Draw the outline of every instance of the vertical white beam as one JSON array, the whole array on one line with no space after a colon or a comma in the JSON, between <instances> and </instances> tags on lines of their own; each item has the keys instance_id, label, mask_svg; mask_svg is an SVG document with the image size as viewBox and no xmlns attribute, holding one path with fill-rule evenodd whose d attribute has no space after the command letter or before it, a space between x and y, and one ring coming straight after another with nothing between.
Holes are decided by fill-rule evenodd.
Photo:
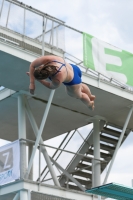
<instances>
[{"instance_id":1,"label":"vertical white beam","mask_svg":"<svg viewBox=\"0 0 133 200\"><path fill-rule=\"evenodd\" d=\"M23 94L19 94L18 97L18 129L19 139L22 138L26 139L26 123L25 108L25 99Z\"/></svg>"},{"instance_id":2,"label":"vertical white beam","mask_svg":"<svg viewBox=\"0 0 133 200\"><path fill-rule=\"evenodd\" d=\"M33 144L29 143L28 146L28 161L30 161L30 159L33 149ZM29 179L32 180L33 180L33 164L29 174Z\"/></svg>"},{"instance_id":3,"label":"vertical white beam","mask_svg":"<svg viewBox=\"0 0 133 200\"><path fill-rule=\"evenodd\" d=\"M26 123L25 108L25 99L23 94L19 94L18 97L18 137L19 139L23 138L26 139ZM20 144L20 158L21 156L20 163L20 178L23 178L26 170L26 143L25 141L21 141Z\"/></svg>"},{"instance_id":4,"label":"vertical white beam","mask_svg":"<svg viewBox=\"0 0 133 200\"><path fill-rule=\"evenodd\" d=\"M119 148L123 139L126 129L132 114L133 110L133 104L129 112L126 120L121 134L118 142L114 153L113 156L112 160L110 164L105 178L103 184L105 184L106 183L111 170L115 159Z\"/></svg>"},{"instance_id":5,"label":"vertical white beam","mask_svg":"<svg viewBox=\"0 0 133 200\"><path fill-rule=\"evenodd\" d=\"M38 173L39 179L39 183L41 179L40 180L41 174L41 146L39 146L39 175Z\"/></svg>"},{"instance_id":6,"label":"vertical white beam","mask_svg":"<svg viewBox=\"0 0 133 200\"><path fill-rule=\"evenodd\" d=\"M25 35L25 24L26 12L26 6L25 4L24 13L23 26L23 38Z\"/></svg>"},{"instance_id":7,"label":"vertical white beam","mask_svg":"<svg viewBox=\"0 0 133 200\"><path fill-rule=\"evenodd\" d=\"M45 17L43 15L43 20L42 33L42 56L46 55L45 54L44 49L44 33L45 35L44 29L44 25Z\"/></svg>"},{"instance_id":8,"label":"vertical white beam","mask_svg":"<svg viewBox=\"0 0 133 200\"><path fill-rule=\"evenodd\" d=\"M24 190L21 190L20 193L20 200L28 200L28 191Z\"/></svg>"},{"instance_id":9,"label":"vertical white beam","mask_svg":"<svg viewBox=\"0 0 133 200\"><path fill-rule=\"evenodd\" d=\"M4 0L3 1L1 7L0 14L0 18L1 20L1 16L4 3Z\"/></svg>"},{"instance_id":10,"label":"vertical white beam","mask_svg":"<svg viewBox=\"0 0 133 200\"><path fill-rule=\"evenodd\" d=\"M58 29L59 27L57 25L55 32L56 30L56 47L58 50Z\"/></svg>"},{"instance_id":11,"label":"vertical white beam","mask_svg":"<svg viewBox=\"0 0 133 200\"><path fill-rule=\"evenodd\" d=\"M6 28L8 24L9 16L11 7L11 3L10 1L8 12L6 24Z\"/></svg>"},{"instance_id":12,"label":"vertical white beam","mask_svg":"<svg viewBox=\"0 0 133 200\"><path fill-rule=\"evenodd\" d=\"M100 161L100 133L99 135L100 129L100 123L99 119L94 119L93 123L94 127L93 136L94 154L93 169L93 187L99 186L101 181L100 182L101 166L99 159ZM94 160L97 159L99 160Z\"/></svg>"},{"instance_id":13,"label":"vertical white beam","mask_svg":"<svg viewBox=\"0 0 133 200\"><path fill-rule=\"evenodd\" d=\"M45 21L45 19L44 15L43 17L43 21L42 34L42 56L46 55L45 54L45 49L44 51L45 44L45 40L44 42L45 38L45 34L47 22L47 17Z\"/></svg>"},{"instance_id":14,"label":"vertical white beam","mask_svg":"<svg viewBox=\"0 0 133 200\"><path fill-rule=\"evenodd\" d=\"M131 181L131 187L133 187L133 178Z\"/></svg>"},{"instance_id":15,"label":"vertical white beam","mask_svg":"<svg viewBox=\"0 0 133 200\"><path fill-rule=\"evenodd\" d=\"M52 49L54 45L54 21L52 21Z\"/></svg>"}]
</instances>

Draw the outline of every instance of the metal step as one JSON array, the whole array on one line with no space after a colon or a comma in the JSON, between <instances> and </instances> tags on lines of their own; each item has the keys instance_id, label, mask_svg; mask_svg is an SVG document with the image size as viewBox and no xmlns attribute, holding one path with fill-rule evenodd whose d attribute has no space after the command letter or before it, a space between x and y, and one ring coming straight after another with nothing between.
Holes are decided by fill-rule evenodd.
<instances>
[{"instance_id":1,"label":"metal step","mask_svg":"<svg viewBox=\"0 0 133 200\"><path fill-rule=\"evenodd\" d=\"M100 143L100 149L111 152L114 152L115 148L116 147L105 144Z\"/></svg>"},{"instance_id":2,"label":"metal step","mask_svg":"<svg viewBox=\"0 0 133 200\"><path fill-rule=\"evenodd\" d=\"M90 185L92 181L91 180L87 180L75 178L78 182L85 186L88 185ZM71 183L73 181L69 180L68 179L68 184L70 182Z\"/></svg>"},{"instance_id":3,"label":"metal step","mask_svg":"<svg viewBox=\"0 0 133 200\"><path fill-rule=\"evenodd\" d=\"M101 158L112 157L112 154L108 153L100 152L100 154ZM93 156L94 154L94 150L90 149L89 150L86 154L88 155L88 154Z\"/></svg>"},{"instance_id":4,"label":"metal step","mask_svg":"<svg viewBox=\"0 0 133 200\"><path fill-rule=\"evenodd\" d=\"M66 188L74 190L79 190L79 188L77 186L68 184L69 185L65 184L64 185L63 187Z\"/></svg>"},{"instance_id":5,"label":"metal step","mask_svg":"<svg viewBox=\"0 0 133 200\"><path fill-rule=\"evenodd\" d=\"M92 174L86 172L80 171L76 171L71 174L77 176L91 179L92 178Z\"/></svg>"},{"instance_id":6,"label":"metal step","mask_svg":"<svg viewBox=\"0 0 133 200\"><path fill-rule=\"evenodd\" d=\"M92 167L92 165L88 165L83 163L79 163L77 166L78 170L80 167L81 169L90 170Z\"/></svg>"},{"instance_id":7,"label":"metal step","mask_svg":"<svg viewBox=\"0 0 133 200\"><path fill-rule=\"evenodd\" d=\"M100 141L109 143L110 144L117 145L115 144L119 141L113 138L109 137L108 137L104 135L100 135Z\"/></svg>"},{"instance_id":8,"label":"metal step","mask_svg":"<svg viewBox=\"0 0 133 200\"><path fill-rule=\"evenodd\" d=\"M106 133L112 136L118 137L119 138L121 133L122 132L118 131L105 127L104 126L101 132L104 133Z\"/></svg>"}]
</instances>

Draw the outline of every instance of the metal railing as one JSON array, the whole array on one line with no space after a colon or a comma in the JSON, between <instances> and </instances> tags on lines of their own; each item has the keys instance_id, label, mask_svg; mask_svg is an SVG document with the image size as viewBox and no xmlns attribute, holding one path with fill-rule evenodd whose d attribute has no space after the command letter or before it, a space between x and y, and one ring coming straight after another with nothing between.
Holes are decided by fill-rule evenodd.
<instances>
[{"instance_id":1,"label":"metal railing","mask_svg":"<svg viewBox=\"0 0 133 200\"><path fill-rule=\"evenodd\" d=\"M41 42L44 39L46 43L47 43L53 47L64 49L65 44L64 41L64 25L63 27L64 22L63 21L51 16L23 3L16 0L1 0L0 17L0 24L4 27L19 33L23 36L23 41L25 40L25 36L31 37L32 38ZM15 15L15 17L14 18L14 13L18 14L17 15L17 20ZM44 38L42 38L43 32L44 34ZM18 10L19 12L16 11ZM63 38L62 40L60 39Z\"/></svg>"},{"instance_id":2,"label":"metal railing","mask_svg":"<svg viewBox=\"0 0 133 200\"><path fill-rule=\"evenodd\" d=\"M39 152L39 162L38 160L39 166L39 170L38 172L39 176L37 180L38 182L40 179L40 177L44 174L42 173L41 172L41 155L40 157L41 151L41 147L44 147L42 146L56 150L54 154L54 156L51 156L56 160L54 161L57 161L62 152L68 153L74 156L86 157L87 158L94 159L94 158L90 156L86 156L77 152L75 152L69 151L65 149L67 145L70 141L76 132L76 130L74 130L74 131L70 136L70 133L67 134L69 134L69 138L65 137L64 139L59 146L60 147L54 147L49 145L43 144L39 144L38 148ZM27 139L22 139L24 138L20 139L20 143L21 141L26 142L26 146L29 146L27 145L32 144L34 147L35 141ZM47 176L47 172L46 171L46 176L45 175L42 179L42 183L43 181L46 177ZM56 158L54 158L54 157L57 153L59 153ZM63 144L64 146L61 149L61 147ZM44 169L42 172L45 171ZM64 143L65 142L67 143ZM102 163L102 160L101 161ZM44 168L45 170L45 167Z\"/></svg>"}]
</instances>

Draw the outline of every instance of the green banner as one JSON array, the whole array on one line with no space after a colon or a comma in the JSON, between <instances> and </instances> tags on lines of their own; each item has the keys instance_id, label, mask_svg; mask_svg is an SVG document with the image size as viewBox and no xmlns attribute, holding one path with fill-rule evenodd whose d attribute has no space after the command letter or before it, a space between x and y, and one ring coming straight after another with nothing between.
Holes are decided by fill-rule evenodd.
<instances>
[{"instance_id":1,"label":"green banner","mask_svg":"<svg viewBox=\"0 0 133 200\"><path fill-rule=\"evenodd\" d=\"M133 86L133 54L130 53L126 51L120 49L102 41L88 34L84 33L83 34L83 56L84 66L87 66L85 67L90 68L100 73L105 75L110 78L113 78L123 83Z\"/></svg>"}]
</instances>

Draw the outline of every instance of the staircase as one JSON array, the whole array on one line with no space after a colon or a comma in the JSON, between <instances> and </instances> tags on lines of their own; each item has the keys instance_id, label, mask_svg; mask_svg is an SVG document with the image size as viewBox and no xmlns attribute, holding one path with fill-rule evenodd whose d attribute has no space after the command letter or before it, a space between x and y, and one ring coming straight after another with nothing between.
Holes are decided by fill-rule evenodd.
<instances>
[{"instance_id":1,"label":"staircase","mask_svg":"<svg viewBox=\"0 0 133 200\"><path fill-rule=\"evenodd\" d=\"M87 189L92 187L92 168L93 152L94 148L93 147L93 128L92 130L86 139L86 141L82 144L77 153L79 153L84 155L84 157L78 156L75 155L71 161L66 168L66 171L70 174ZM118 142L120 135L122 131L122 127L115 127L110 124L104 126L99 134L100 134L100 151L101 169L101 173L102 173L112 158L114 152ZM59 180L62 187L73 189L80 190L71 180L69 180L62 174ZM123 143L126 138L129 134L131 130L127 129L124 136L122 143Z\"/></svg>"}]
</instances>

